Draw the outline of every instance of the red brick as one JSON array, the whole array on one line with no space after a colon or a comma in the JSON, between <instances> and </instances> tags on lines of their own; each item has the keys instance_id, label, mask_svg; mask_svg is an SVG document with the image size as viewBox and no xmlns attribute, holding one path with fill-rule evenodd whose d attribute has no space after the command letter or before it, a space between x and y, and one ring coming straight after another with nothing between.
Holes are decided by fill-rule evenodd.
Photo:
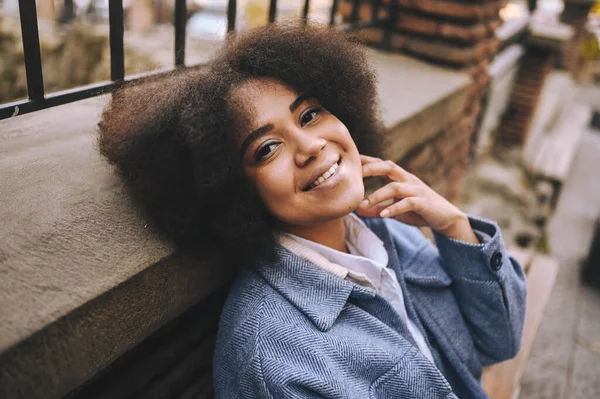
<instances>
[{"instance_id":1,"label":"red brick","mask_svg":"<svg viewBox=\"0 0 600 399\"><path fill-rule=\"evenodd\" d=\"M420 16L407 13L399 13L398 17L398 21L396 25L401 31L410 32L432 36L441 37L447 39L457 39L462 41L471 42L480 40L490 35L489 31L484 23L476 23L468 25L463 25L431 19L425 16Z\"/></svg>"},{"instance_id":2,"label":"red brick","mask_svg":"<svg viewBox=\"0 0 600 399\"><path fill-rule=\"evenodd\" d=\"M349 21L351 19L353 7L353 2L347 1L340 2L338 7L338 11L342 16L345 21ZM372 5L368 3L361 3L360 6L358 16L358 20L363 21L372 20ZM379 7L377 15L378 19L385 19L388 15L388 10L384 7Z\"/></svg>"},{"instance_id":3,"label":"red brick","mask_svg":"<svg viewBox=\"0 0 600 399\"><path fill-rule=\"evenodd\" d=\"M416 172L436 163L436 155L434 151L432 145L424 145L418 152L408 158L406 162L406 169L411 172Z\"/></svg>"},{"instance_id":4,"label":"red brick","mask_svg":"<svg viewBox=\"0 0 600 399\"><path fill-rule=\"evenodd\" d=\"M490 18L497 16L502 5L502 1L491 2L485 5L479 4L456 1L432 0L398 0L398 4L403 8L414 10L424 13L440 16L470 20L478 20ZM384 3L390 3L392 0L384 0Z\"/></svg>"}]
</instances>

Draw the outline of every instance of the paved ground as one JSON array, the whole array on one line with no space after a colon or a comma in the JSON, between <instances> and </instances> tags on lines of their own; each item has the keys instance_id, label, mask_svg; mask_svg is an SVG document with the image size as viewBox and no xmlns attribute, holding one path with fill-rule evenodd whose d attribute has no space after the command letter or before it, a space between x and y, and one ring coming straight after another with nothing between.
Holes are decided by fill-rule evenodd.
<instances>
[{"instance_id":1,"label":"paved ground","mask_svg":"<svg viewBox=\"0 0 600 399\"><path fill-rule=\"evenodd\" d=\"M522 383L520 399L543 399L600 398L600 292L581 285L579 280L580 260L586 256L593 233L594 223L600 212L600 131L589 130L584 135L569 178L565 185L555 214L549 225L549 240L552 254L559 259L561 266L553 293L540 328Z\"/></svg>"}]
</instances>

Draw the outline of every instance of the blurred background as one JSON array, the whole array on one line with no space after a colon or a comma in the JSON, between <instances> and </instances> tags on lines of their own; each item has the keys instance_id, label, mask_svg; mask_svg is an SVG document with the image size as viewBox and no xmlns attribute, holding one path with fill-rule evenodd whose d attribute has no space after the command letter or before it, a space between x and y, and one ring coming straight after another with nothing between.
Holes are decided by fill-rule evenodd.
<instances>
[{"instance_id":1,"label":"blurred background","mask_svg":"<svg viewBox=\"0 0 600 399\"><path fill-rule=\"evenodd\" d=\"M149 76L148 84L162 91L160 74L182 68L200 69L229 34L270 23L305 23L341 29L361 40L378 75L380 98L388 139L384 155L415 174L466 212L498 221L510 250L526 270L529 291L523 348L516 358L485 369L482 382L492 398L600 398L600 181L596 172L600 170L600 2L580 0L230 0L0 0L0 313L0 398L211 398L211 362L218 316L233 271L214 248L207 248L201 267L162 239L128 201L121 184L95 149L96 124L112 88Z\"/></svg>"}]
</instances>

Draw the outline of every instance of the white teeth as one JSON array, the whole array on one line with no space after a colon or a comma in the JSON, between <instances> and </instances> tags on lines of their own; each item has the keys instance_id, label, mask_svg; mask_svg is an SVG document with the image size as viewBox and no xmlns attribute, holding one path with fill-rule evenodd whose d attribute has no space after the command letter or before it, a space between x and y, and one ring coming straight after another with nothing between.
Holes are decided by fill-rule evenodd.
<instances>
[{"instance_id":1,"label":"white teeth","mask_svg":"<svg viewBox=\"0 0 600 399\"><path fill-rule=\"evenodd\" d=\"M338 168L338 163L335 163L331 168L318 178L312 183L313 186L317 186L322 183L334 174Z\"/></svg>"}]
</instances>

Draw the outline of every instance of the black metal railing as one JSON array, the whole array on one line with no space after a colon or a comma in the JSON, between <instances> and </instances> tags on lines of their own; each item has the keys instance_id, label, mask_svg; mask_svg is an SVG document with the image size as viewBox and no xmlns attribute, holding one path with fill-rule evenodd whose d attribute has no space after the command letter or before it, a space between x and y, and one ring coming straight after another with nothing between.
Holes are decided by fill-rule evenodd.
<instances>
[{"instance_id":1,"label":"black metal railing","mask_svg":"<svg viewBox=\"0 0 600 399\"><path fill-rule=\"evenodd\" d=\"M19 7L26 74L28 98L0 105L0 120L27 113L92 97L109 92L125 82L139 79L148 75L169 72L164 70L125 77L124 50L124 21L123 0L109 0L110 81L108 81L49 94L45 94L42 66L36 5L36 0L19 0ZM333 0L328 24L336 29L353 30L368 26L379 25L386 31L380 47L387 48L390 41L392 28L395 23L396 0L387 0L386 4L389 8L388 17L379 21L378 14L382 0ZM187 11L186 0L176 0L174 11L175 43L175 68L185 68L185 52ZM350 17L350 23L336 25L335 20L340 1L351 2L353 7ZM228 0L227 13L227 32L235 31L237 0ZM363 1L370 1L372 8L371 21L359 21L359 13ZM277 0L270 0L268 15L269 23L275 22L277 15ZM302 11L302 22L307 23L311 0L305 0Z\"/></svg>"}]
</instances>

